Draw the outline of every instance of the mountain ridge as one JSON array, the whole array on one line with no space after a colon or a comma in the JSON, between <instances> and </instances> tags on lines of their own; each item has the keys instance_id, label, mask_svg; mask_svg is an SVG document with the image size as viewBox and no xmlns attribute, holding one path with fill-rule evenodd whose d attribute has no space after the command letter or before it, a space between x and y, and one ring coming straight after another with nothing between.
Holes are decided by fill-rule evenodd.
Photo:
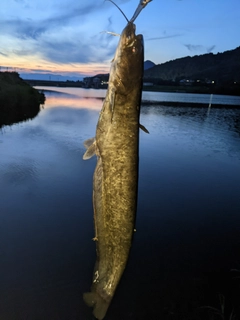
<instances>
[{"instance_id":1,"label":"mountain ridge","mask_svg":"<svg viewBox=\"0 0 240 320\"><path fill-rule=\"evenodd\" d=\"M194 80L201 79L207 79L221 83L240 82L240 46L235 49L216 54L210 53L195 56L191 57L189 56L173 60L160 64L156 65L144 71L144 79L152 80L156 79L160 79L166 81L179 81L182 79L186 78Z\"/></svg>"}]
</instances>

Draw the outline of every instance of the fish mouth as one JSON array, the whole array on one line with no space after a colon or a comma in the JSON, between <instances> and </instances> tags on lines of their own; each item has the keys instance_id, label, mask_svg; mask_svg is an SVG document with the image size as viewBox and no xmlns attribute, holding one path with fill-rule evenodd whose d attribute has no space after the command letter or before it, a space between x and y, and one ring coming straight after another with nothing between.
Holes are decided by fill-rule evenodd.
<instances>
[{"instance_id":1,"label":"fish mouth","mask_svg":"<svg viewBox=\"0 0 240 320\"><path fill-rule=\"evenodd\" d=\"M123 31L121 36L123 41L124 42L126 47L130 47L134 45L136 37L135 33L136 27L134 23L130 22L129 22Z\"/></svg>"}]
</instances>

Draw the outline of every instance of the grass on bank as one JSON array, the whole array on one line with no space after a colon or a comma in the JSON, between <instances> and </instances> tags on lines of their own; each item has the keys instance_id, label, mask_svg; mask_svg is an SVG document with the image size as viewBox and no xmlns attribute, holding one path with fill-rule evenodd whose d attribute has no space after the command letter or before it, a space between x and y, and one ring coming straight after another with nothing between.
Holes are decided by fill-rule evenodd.
<instances>
[{"instance_id":1,"label":"grass on bank","mask_svg":"<svg viewBox=\"0 0 240 320\"><path fill-rule=\"evenodd\" d=\"M33 88L22 79L18 76L20 75L16 72L0 72L0 126L6 125L25 120L32 118L36 116L40 109L40 104L44 103L45 99L44 95Z\"/></svg>"}]
</instances>

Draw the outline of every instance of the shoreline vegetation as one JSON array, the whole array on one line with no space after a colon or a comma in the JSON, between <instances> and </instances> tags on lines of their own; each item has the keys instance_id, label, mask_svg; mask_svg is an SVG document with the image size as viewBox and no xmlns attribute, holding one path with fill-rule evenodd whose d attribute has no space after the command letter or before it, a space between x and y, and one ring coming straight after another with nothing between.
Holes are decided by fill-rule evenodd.
<instances>
[{"instance_id":1,"label":"shoreline vegetation","mask_svg":"<svg viewBox=\"0 0 240 320\"><path fill-rule=\"evenodd\" d=\"M34 118L40 110L40 105L45 103L45 96L36 89L32 87L21 78L17 72L0 72L0 128L5 125L9 125L30 119Z\"/></svg>"}]
</instances>

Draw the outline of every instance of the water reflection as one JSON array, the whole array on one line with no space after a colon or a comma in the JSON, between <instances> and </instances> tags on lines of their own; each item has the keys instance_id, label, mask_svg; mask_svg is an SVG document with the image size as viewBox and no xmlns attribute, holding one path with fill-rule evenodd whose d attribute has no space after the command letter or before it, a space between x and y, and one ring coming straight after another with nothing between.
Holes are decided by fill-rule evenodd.
<instances>
[{"instance_id":1,"label":"water reflection","mask_svg":"<svg viewBox=\"0 0 240 320\"><path fill-rule=\"evenodd\" d=\"M79 109L80 108L85 108L95 110L100 110L102 106L103 100L103 98L80 98L77 96L68 95L64 94L61 95L57 94L51 94L48 96L47 103L47 107L51 108L55 107L59 107L61 106Z\"/></svg>"},{"instance_id":2,"label":"water reflection","mask_svg":"<svg viewBox=\"0 0 240 320\"><path fill-rule=\"evenodd\" d=\"M106 319L172 319L174 313L176 317L199 319L195 308L202 305L215 305L216 292L225 292L228 303L234 304L227 292L238 298L238 287L232 288L228 281L230 268L240 268L239 251L240 207L239 196L240 174L239 121L240 109L225 109L184 108L156 106L142 107L141 122L151 133L140 132L139 197L136 232L128 266L116 294ZM76 97L73 91L62 94L46 93L47 98L45 108L30 122L3 128L0 134L0 213L1 217L0 230L0 318L12 320L21 319L87 319L91 317L91 313L82 300L82 293L88 290L95 257L95 245L93 241L92 176L97 160L82 161L84 140L94 135L102 101Z\"/></svg>"},{"instance_id":3,"label":"water reflection","mask_svg":"<svg viewBox=\"0 0 240 320\"><path fill-rule=\"evenodd\" d=\"M203 103L208 105L211 103L212 107L214 104L225 105L235 105L240 106L240 97L238 96L233 96L205 94L201 94L181 93L176 93L154 92L143 92L143 100L148 101L164 101L168 102L170 101L174 102L187 103L197 104L195 103Z\"/></svg>"},{"instance_id":4,"label":"water reflection","mask_svg":"<svg viewBox=\"0 0 240 320\"><path fill-rule=\"evenodd\" d=\"M240 97L238 96L221 95L201 94L179 93L155 92L143 91L142 96L143 101L152 101L153 103L158 102L171 102L190 103L194 104L198 103L202 103L208 106L210 102L213 107L214 104L223 105L236 106L240 107ZM35 87L41 90L48 91L48 92L52 91L53 92L62 94L75 95L81 98L105 98L106 93L106 89L101 89L97 90L93 89L73 88L42 87Z\"/></svg>"},{"instance_id":5,"label":"water reflection","mask_svg":"<svg viewBox=\"0 0 240 320\"><path fill-rule=\"evenodd\" d=\"M208 140L210 144L209 147L212 148L214 143L221 144L226 140L226 144L230 143L231 147L233 146L238 154L238 140L240 133L239 127L240 119L240 109L211 109L210 112L208 108L171 107L157 106L151 107L147 107L142 107L142 116L144 120L150 122L150 125L161 130L161 134L167 133L167 137L171 132L171 127L177 135L177 128L182 129L181 133L188 141L195 139L199 140L199 144L201 144L201 139ZM223 134L223 140L219 140L219 135ZM159 121L164 122L159 126ZM145 120L146 117L149 120ZM176 126L173 126L175 122Z\"/></svg>"}]
</instances>

